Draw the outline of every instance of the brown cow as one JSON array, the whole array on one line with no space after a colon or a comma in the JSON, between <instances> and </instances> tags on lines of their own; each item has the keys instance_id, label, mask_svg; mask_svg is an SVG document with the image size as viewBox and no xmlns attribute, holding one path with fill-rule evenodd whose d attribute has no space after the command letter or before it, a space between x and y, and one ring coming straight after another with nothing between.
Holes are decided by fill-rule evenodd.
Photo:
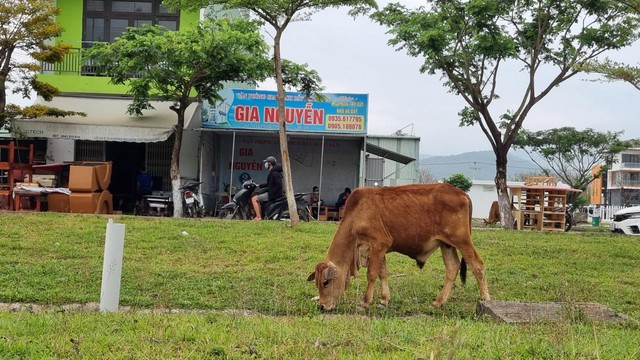
<instances>
[{"instance_id":1,"label":"brown cow","mask_svg":"<svg viewBox=\"0 0 640 360\"><path fill-rule=\"evenodd\" d=\"M331 311L348 284L350 276L357 276L360 266L366 266L368 285L361 304L366 309L373 299L375 281L379 276L381 283L381 304L386 306L390 298L385 253L398 252L415 259L420 269L432 253L440 247L446 269L445 284L433 304L437 308L447 301L459 268L463 282L466 270L465 261L469 264L478 282L482 300L489 300L490 296L484 276L484 264L471 241L471 224L472 204L467 194L449 184L421 184L378 188L360 188L354 191L346 204L345 215L336 233L324 261L316 265L315 270L309 277L309 281L315 280L319 293L319 309ZM463 254L462 268L456 249Z\"/></svg>"}]
</instances>

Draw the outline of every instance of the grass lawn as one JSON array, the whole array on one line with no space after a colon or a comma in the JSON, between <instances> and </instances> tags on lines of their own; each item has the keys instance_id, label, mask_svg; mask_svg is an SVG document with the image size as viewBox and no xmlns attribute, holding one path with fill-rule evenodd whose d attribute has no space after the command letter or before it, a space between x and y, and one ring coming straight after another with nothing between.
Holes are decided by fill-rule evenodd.
<instances>
[{"instance_id":1,"label":"grass lawn","mask_svg":"<svg viewBox=\"0 0 640 360\"><path fill-rule=\"evenodd\" d=\"M168 314L164 315L79 313L0 313L0 359L9 358L305 358L475 358L581 358L632 359L640 357L640 327L637 323L618 325L571 319L562 322L515 325L497 324L474 315L479 292L473 275L464 288L458 282L448 303L439 310L429 306L444 282L442 259L437 252L420 271L413 260L397 254L387 255L392 298L388 308L373 307L364 312L357 307L366 285L363 272L351 284L332 315L319 314L311 298L317 294L313 284L305 280L317 262L322 261L338 225L332 223L305 223L292 230L281 222L249 222L115 216L114 221L127 224L120 304L140 308L172 308L213 310L205 314ZM474 242L485 263L488 283L493 300L593 302L605 305L640 320L639 238L610 234L605 231L580 231L565 233L539 233L490 229L474 231ZM0 214L0 302L51 304L99 302L106 217L49 213L20 213L4 212ZM225 310L244 310L255 315L241 315Z\"/></svg>"}]
</instances>

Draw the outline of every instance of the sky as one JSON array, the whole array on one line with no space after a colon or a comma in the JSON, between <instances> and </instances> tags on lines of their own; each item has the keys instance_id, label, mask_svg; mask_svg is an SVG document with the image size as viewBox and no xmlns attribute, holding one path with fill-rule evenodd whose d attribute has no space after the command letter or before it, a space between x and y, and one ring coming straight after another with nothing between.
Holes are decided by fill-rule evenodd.
<instances>
[{"instance_id":1,"label":"sky","mask_svg":"<svg viewBox=\"0 0 640 360\"><path fill-rule=\"evenodd\" d=\"M466 104L459 96L448 93L438 74L434 75L421 74L418 70L424 60L412 57L386 44L390 37L386 33L387 29L365 17L354 19L349 16L346 9L328 9L313 15L310 21L291 23L284 33L281 47L283 58L308 65L320 73L326 93L360 93L369 95L368 122L368 134L389 135L401 129L405 132L420 137L420 153L431 155L449 155L472 151L491 150L490 144L479 126L459 128L458 113ZM575 77L554 88L542 101L535 105L523 125L530 130L540 130L569 125L579 129L591 128L600 131L624 131L623 138L640 138L640 92L628 84L585 81L596 77L584 75L580 78ZM509 73L510 81L505 77L499 79L501 100L492 114L504 113L503 109L515 108L527 83L514 65ZM624 52L610 55L613 59L624 60L632 64L640 63L640 43ZM402 1L407 7L416 7L426 2L416 0ZM273 81L260 84L260 89L275 90ZM380 7L388 1L378 1Z\"/></svg>"},{"instance_id":2,"label":"sky","mask_svg":"<svg viewBox=\"0 0 640 360\"><path fill-rule=\"evenodd\" d=\"M321 75L326 92L369 94L368 134L389 135L399 130L420 137L420 153L431 155L452 155L472 151L491 150L490 143L479 127L458 127L458 112L466 105L460 97L449 93L443 85L439 75L420 74L419 69L423 59L412 57L387 45L389 38L385 28L364 17L354 19L347 14L347 8L325 10L313 15L309 21L291 23L285 31L282 41L282 56L295 62L307 64ZM533 108L524 123L524 127L534 131L570 125L578 129L592 128L598 131L624 131L623 138L640 138L640 92L628 84L585 81L596 77L588 75L579 75L561 84ZM495 103L494 116L517 105L527 81L514 65L507 74L499 79L501 99ZM629 49L608 55L614 59L634 64L640 63L640 42ZM424 4L424 0L406 0L402 3L413 8ZM276 90L272 80L259 85L259 89ZM273 31L265 31L265 40L272 44ZM21 103L16 97L12 96L9 101ZM380 7L389 1L378 1Z\"/></svg>"}]
</instances>

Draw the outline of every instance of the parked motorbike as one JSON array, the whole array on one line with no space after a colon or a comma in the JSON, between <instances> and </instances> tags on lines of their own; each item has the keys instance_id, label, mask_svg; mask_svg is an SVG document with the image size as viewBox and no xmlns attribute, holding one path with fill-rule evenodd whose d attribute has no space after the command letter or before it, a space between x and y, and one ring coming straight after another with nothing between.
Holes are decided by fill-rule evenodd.
<instances>
[{"instance_id":1,"label":"parked motorbike","mask_svg":"<svg viewBox=\"0 0 640 360\"><path fill-rule=\"evenodd\" d=\"M142 209L140 209L140 213L137 215L156 216L172 216L173 212L173 205L171 192L153 192L152 194L143 196Z\"/></svg>"},{"instance_id":2,"label":"parked motorbike","mask_svg":"<svg viewBox=\"0 0 640 360\"><path fill-rule=\"evenodd\" d=\"M225 219L229 219L250 220L254 218L254 213L251 202L251 198L257 188L257 184L251 180L244 182L241 190L237 192L232 201L222 207L219 217ZM289 218L290 216L286 197L283 196L273 201L262 203L261 211L263 219L274 220L280 220ZM299 218L304 221L310 221L312 217L306 205L304 198L304 193L295 194L295 200ZM268 189L259 189L256 193L263 193Z\"/></svg>"},{"instance_id":3,"label":"parked motorbike","mask_svg":"<svg viewBox=\"0 0 640 360\"><path fill-rule=\"evenodd\" d=\"M204 217L205 209L203 204L202 197L199 190L199 186L203 182L190 181L183 185L179 189L181 189L184 208L184 212L187 216L192 218L197 217Z\"/></svg>"}]
</instances>

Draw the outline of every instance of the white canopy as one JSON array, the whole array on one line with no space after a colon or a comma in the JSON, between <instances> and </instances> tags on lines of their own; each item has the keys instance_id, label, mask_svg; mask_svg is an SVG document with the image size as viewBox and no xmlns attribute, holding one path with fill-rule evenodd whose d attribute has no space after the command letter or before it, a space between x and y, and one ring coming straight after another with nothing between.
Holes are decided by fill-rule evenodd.
<instances>
[{"instance_id":1,"label":"white canopy","mask_svg":"<svg viewBox=\"0 0 640 360\"><path fill-rule=\"evenodd\" d=\"M57 96L50 102L38 101L38 103L68 111L85 112L87 117L73 116L60 118L50 117L33 120L16 120L14 124L14 133L31 137L58 139L130 142L157 142L166 140L171 134L174 126L177 122L177 114L169 108L171 102L151 101L151 105L156 109L144 111L144 116L133 116L126 114L127 107L133 100L124 98L98 98ZM185 129L189 126L195 116L200 116L198 104L191 104L185 114Z\"/></svg>"}]
</instances>

